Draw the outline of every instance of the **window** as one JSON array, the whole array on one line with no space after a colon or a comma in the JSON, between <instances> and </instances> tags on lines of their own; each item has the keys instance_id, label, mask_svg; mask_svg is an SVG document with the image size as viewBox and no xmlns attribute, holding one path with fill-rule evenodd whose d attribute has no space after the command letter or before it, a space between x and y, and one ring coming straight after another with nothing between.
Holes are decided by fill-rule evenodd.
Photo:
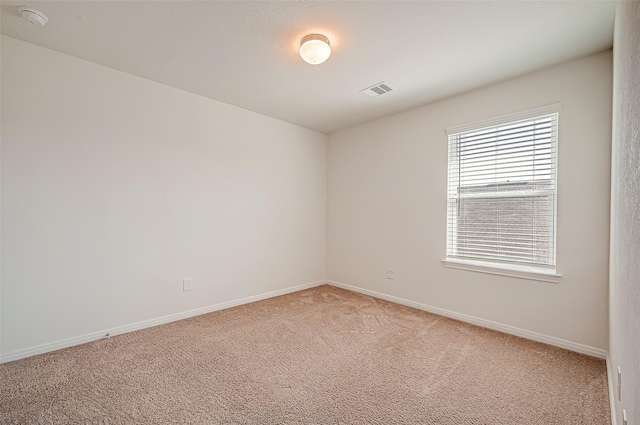
<instances>
[{"instance_id":1,"label":"window","mask_svg":"<svg viewBox=\"0 0 640 425\"><path fill-rule=\"evenodd\" d=\"M555 106L484 123L448 130L448 177L447 260L475 263L479 265L517 270L526 270L551 274L555 273L556 260L555 249L556 227L556 173L558 114L559 108Z\"/></svg>"}]
</instances>

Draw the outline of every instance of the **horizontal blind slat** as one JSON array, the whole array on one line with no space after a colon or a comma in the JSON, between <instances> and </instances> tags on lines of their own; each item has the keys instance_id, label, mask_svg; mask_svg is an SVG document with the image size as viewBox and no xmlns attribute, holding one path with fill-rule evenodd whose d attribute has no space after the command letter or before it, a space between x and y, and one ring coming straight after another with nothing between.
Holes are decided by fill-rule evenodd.
<instances>
[{"instance_id":1,"label":"horizontal blind slat","mask_svg":"<svg viewBox=\"0 0 640 425\"><path fill-rule=\"evenodd\" d=\"M528 133L535 131L548 131L550 133L556 130L556 121L547 121L545 122L540 122L536 124L530 123L517 127L500 130L489 131L481 133L458 136L458 140L465 142L475 142L482 143L483 141L498 137L510 137ZM456 137L455 134L449 137Z\"/></svg>"}]
</instances>

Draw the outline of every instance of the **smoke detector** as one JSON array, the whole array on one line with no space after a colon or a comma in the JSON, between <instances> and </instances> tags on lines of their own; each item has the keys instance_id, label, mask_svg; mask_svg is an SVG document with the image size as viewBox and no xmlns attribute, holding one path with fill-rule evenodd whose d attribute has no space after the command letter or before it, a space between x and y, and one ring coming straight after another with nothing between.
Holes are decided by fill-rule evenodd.
<instances>
[{"instance_id":1,"label":"smoke detector","mask_svg":"<svg viewBox=\"0 0 640 425\"><path fill-rule=\"evenodd\" d=\"M366 88L359 91L371 97L376 97L394 90L394 87L384 81Z\"/></svg>"},{"instance_id":2,"label":"smoke detector","mask_svg":"<svg viewBox=\"0 0 640 425\"><path fill-rule=\"evenodd\" d=\"M35 25L44 26L48 21L48 17L43 13L36 9L22 6L18 8L21 17Z\"/></svg>"}]
</instances>

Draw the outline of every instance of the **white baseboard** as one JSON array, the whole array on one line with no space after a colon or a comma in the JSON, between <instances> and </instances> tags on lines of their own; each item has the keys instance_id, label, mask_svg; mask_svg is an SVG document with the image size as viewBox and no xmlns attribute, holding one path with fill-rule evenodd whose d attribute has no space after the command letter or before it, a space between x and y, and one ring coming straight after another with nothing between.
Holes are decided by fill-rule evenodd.
<instances>
[{"instance_id":1,"label":"white baseboard","mask_svg":"<svg viewBox=\"0 0 640 425\"><path fill-rule=\"evenodd\" d=\"M8 353L4 355L0 358L0 363L4 363L73 346L97 340L105 337L107 333L111 336L118 335L200 315L233 307L302 290L326 284L326 280L321 280L252 296L235 300L164 316L135 323L114 328L106 329L76 337L44 344Z\"/></svg>"},{"instance_id":2,"label":"white baseboard","mask_svg":"<svg viewBox=\"0 0 640 425\"><path fill-rule=\"evenodd\" d=\"M264 293L240 299L217 304L118 327L94 332L80 336L44 344L8 353L0 357L0 363L12 361L104 338L107 333L111 336L122 334L179 320L228 308L294 292L318 286L327 283L334 286L393 302L476 325L563 348L580 353L603 359L607 359L607 352L604 350L545 335L471 316L381 293L357 287L340 282L322 280ZM612 391L612 381L611 370L608 369L610 392Z\"/></svg>"},{"instance_id":3,"label":"white baseboard","mask_svg":"<svg viewBox=\"0 0 640 425\"><path fill-rule=\"evenodd\" d=\"M592 347L550 336L487 320L447 310L389 295L357 287L340 282L334 281L327 281L328 284L338 287L411 307L454 319L487 328L528 339L544 343L594 357L606 359L607 355L606 351L598 348Z\"/></svg>"},{"instance_id":4,"label":"white baseboard","mask_svg":"<svg viewBox=\"0 0 640 425\"><path fill-rule=\"evenodd\" d=\"M606 360L606 364L608 380L609 393L609 397L611 413L611 425L617 425L617 419L615 405L616 407L616 391L613 389L617 388L616 382L617 374L615 370L612 365L611 360L609 355L607 355Z\"/></svg>"}]
</instances>

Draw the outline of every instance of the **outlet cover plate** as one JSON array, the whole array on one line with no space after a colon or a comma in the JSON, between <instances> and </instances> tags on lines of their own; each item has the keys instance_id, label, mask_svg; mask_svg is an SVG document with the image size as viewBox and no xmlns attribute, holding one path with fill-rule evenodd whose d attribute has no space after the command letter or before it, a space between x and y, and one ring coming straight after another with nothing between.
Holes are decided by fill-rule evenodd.
<instances>
[{"instance_id":1,"label":"outlet cover plate","mask_svg":"<svg viewBox=\"0 0 640 425\"><path fill-rule=\"evenodd\" d=\"M621 401L621 368L619 365L617 368L617 390L618 400Z\"/></svg>"},{"instance_id":2,"label":"outlet cover plate","mask_svg":"<svg viewBox=\"0 0 640 425\"><path fill-rule=\"evenodd\" d=\"M183 280L183 292L192 291L193 287L193 279L191 278L186 278L184 279Z\"/></svg>"}]
</instances>

